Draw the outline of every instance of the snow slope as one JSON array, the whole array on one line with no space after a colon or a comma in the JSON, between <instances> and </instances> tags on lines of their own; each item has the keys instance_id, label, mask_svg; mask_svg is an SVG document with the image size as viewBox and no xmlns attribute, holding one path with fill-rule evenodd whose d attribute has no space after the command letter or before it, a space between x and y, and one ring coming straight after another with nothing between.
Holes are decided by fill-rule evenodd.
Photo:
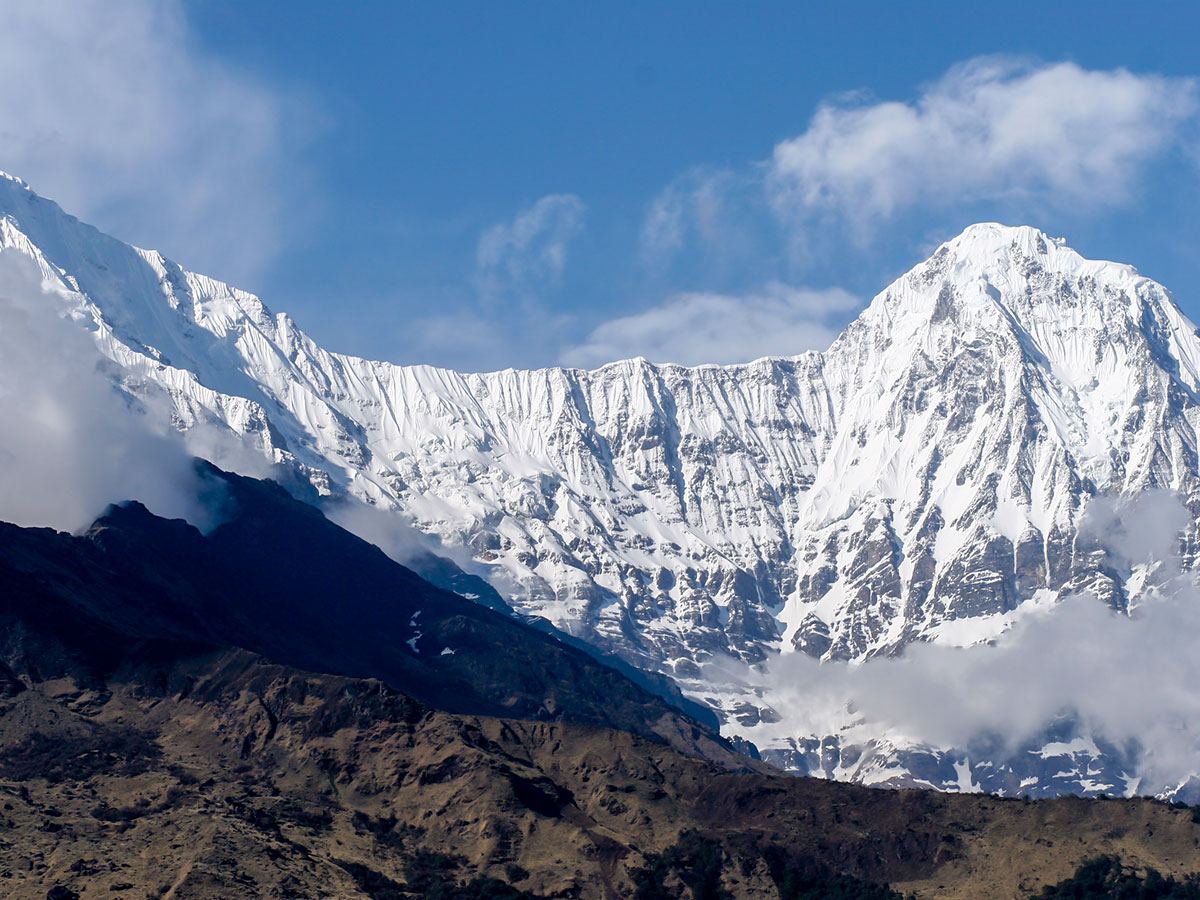
<instances>
[{"instance_id":1,"label":"snow slope","mask_svg":"<svg viewBox=\"0 0 1200 900\"><path fill-rule=\"evenodd\" d=\"M827 351L733 366L680 367L627 359L592 371L562 368L473 374L372 361L326 352L283 314L273 314L255 297L101 234L7 176L0 178L0 251L31 256L48 280L74 293L75 314L135 389L166 388L181 429L203 421L228 430L307 479L323 495L351 494L389 511L463 554L516 606L642 666L664 672L719 707L730 730L751 737L774 716L769 699L715 678L705 663L730 658L752 665L778 653L803 653L829 660L865 660L925 639L962 645L993 638L1027 605L1090 588L1118 610L1135 603L1144 577L1078 533L1089 499L1170 487L1197 509L1200 337L1164 288L1124 265L1088 260L1033 228L973 225L879 294ZM866 777L798 750L823 737L810 734L779 758L824 774ZM1195 532L1185 537L1184 560L1195 562ZM962 785L952 765L941 786Z\"/></svg>"}]
</instances>

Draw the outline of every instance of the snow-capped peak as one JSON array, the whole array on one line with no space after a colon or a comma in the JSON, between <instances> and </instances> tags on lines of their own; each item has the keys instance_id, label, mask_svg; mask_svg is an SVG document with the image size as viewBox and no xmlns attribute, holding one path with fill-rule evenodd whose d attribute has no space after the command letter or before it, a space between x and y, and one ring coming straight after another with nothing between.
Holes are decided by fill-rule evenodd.
<instances>
[{"instance_id":1,"label":"snow-capped peak","mask_svg":"<svg viewBox=\"0 0 1200 900\"><path fill-rule=\"evenodd\" d=\"M1062 248L1072 253L1064 238L1053 238L1035 227L1026 225L1010 226L994 222L982 222L967 226L961 233L943 244L951 252L960 257L971 257L985 261L1006 250L1014 249L1026 256L1048 256L1055 247Z\"/></svg>"},{"instance_id":2,"label":"snow-capped peak","mask_svg":"<svg viewBox=\"0 0 1200 900\"><path fill-rule=\"evenodd\" d=\"M995 223L978 223L967 228L959 235L941 246L929 262L936 261L943 248L954 261L952 271L966 272L975 271L985 272L1008 268L1029 270L1036 266L1063 274L1103 274L1108 278L1123 280L1141 278L1135 268L1129 265L1101 260L1088 260L1068 245L1065 238L1055 238L1032 226L1006 226Z\"/></svg>"},{"instance_id":3,"label":"snow-capped peak","mask_svg":"<svg viewBox=\"0 0 1200 900\"><path fill-rule=\"evenodd\" d=\"M961 234L939 246L930 257L899 278L873 300L866 318L888 322L897 317L912 316L920 320L944 320L960 309L980 304L998 309L1004 315L1022 320L1032 312L1033 305L1057 303L1070 307L1082 296L1073 290L1059 292L1033 289L1050 278L1061 282L1099 281L1117 290L1131 291L1139 284L1147 281L1132 266L1108 261L1086 259L1059 238L1053 238L1031 226L1006 226L995 223L980 223L967 227ZM1064 325L1074 325L1068 312Z\"/></svg>"},{"instance_id":4,"label":"snow-capped peak","mask_svg":"<svg viewBox=\"0 0 1200 900\"><path fill-rule=\"evenodd\" d=\"M1025 608L1087 587L1120 609L1135 601L1146 580L1087 541L1078 526L1092 498L1170 486L1200 512L1200 338L1163 288L1124 265L1089 260L1036 229L986 223L970 227L883 291L827 352L737 366L679 367L627 361L588 371L558 368L474 374L373 362L324 351L284 315L271 316L256 298L103 235L29 192L0 186L0 251L28 254L73 297L104 352L123 368L129 390L166 390L181 428L207 423L226 429L328 494L353 493L452 547L517 606L641 665L665 672L723 711L729 730L785 743L795 723L772 724L771 699L720 681L705 664L732 656L756 665L783 652L858 661L923 640L965 644L996 636Z\"/></svg>"},{"instance_id":5,"label":"snow-capped peak","mask_svg":"<svg viewBox=\"0 0 1200 900\"><path fill-rule=\"evenodd\" d=\"M29 185L24 181L18 177L3 171L0 171L0 180L8 181L19 187L30 190Z\"/></svg>"}]
</instances>

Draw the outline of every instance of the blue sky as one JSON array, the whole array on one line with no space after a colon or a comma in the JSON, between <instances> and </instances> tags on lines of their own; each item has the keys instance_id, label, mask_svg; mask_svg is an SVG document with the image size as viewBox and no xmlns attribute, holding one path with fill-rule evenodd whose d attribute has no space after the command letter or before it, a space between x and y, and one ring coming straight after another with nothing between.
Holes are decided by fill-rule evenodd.
<instances>
[{"instance_id":1,"label":"blue sky","mask_svg":"<svg viewBox=\"0 0 1200 900\"><path fill-rule=\"evenodd\" d=\"M332 349L378 358L478 369L558 363L594 365L616 356L724 362L822 347L877 290L972 221L1036 224L1088 255L1126 260L1170 287L1193 319L1200 315L1200 103L1196 84L1200 5L1192 3L808 4L291 3L287 8L257 0L16 0L0 13L0 164L73 212L137 244L159 247L183 264L252 289Z\"/></svg>"}]
</instances>

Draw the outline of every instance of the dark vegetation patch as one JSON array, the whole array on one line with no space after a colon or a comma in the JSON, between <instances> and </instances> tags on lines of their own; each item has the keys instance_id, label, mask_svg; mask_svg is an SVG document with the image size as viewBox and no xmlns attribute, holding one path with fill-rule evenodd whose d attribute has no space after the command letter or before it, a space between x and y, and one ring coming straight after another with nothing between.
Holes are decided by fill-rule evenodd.
<instances>
[{"instance_id":1,"label":"dark vegetation patch","mask_svg":"<svg viewBox=\"0 0 1200 900\"><path fill-rule=\"evenodd\" d=\"M536 895L522 891L501 880L478 876L460 884L457 874L466 861L461 857L421 851L410 857L406 866L406 880L403 884L361 863L336 861L339 866L350 875L360 890L373 900L405 900L418 896L424 900L540 900Z\"/></svg>"},{"instance_id":2,"label":"dark vegetation patch","mask_svg":"<svg viewBox=\"0 0 1200 900\"><path fill-rule=\"evenodd\" d=\"M291 799L279 804L275 811L278 820L319 833L330 830L333 823L333 816L329 809L323 808L312 809Z\"/></svg>"},{"instance_id":3,"label":"dark vegetation patch","mask_svg":"<svg viewBox=\"0 0 1200 900\"><path fill-rule=\"evenodd\" d=\"M550 818L561 817L563 807L574 803L573 794L546 777L531 779L514 775L510 778L515 799L522 805L536 814Z\"/></svg>"},{"instance_id":4,"label":"dark vegetation patch","mask_svg":"<svg viewBox=\"0 0 1200 900\"><path fill-rule=\"evenodd\" d=\"M904 896L886 885L863 880L844 874L835 875L819 871L810 863L791 859L783 847L769 846L762 852L771 876L778 889L781 900L904 900Z\"/></svg>"},{"instance_id":5,"label":"dark vegetation patch","mask_svg":"<svg viewBox=\"0 0 1200 900\"><path fill-rule=\"evenodd\" d=\"M261 831L279 835L281 825L290 825L308 829L315 833L327 831L333 826L333 814L326 808L313 809L309 806L290 799L276 804L270 808L250 803L243 799L231 802L231 810L239 818Z\"/></svg>"},{"instance_id":6,"label":"dark vegetation patch","mask_svg":"<svg viewBox=\"0 0 1200 900\"><path fill-rule=\"evenodd\" d=\"M161 758L161 750L152 739L133 729L107 728L91 734L67 734L49 735L35 731L24 743L0 750L0 777L20 782L42 777L53 784L68 781L82 781L99 774L118 777L132 777L150 771Z\"/></svg>"},{"instance_id":7,"label":"dark vegetation patch","mask_svg":"<svg viewBox=\"0 0 1200 900\"><path fill-rule=\"evenodd\" d=\"M405 900L411 896L411 892L407 890L405 886L369 867L359 863L340 860L335 860L336 864L349 874L360 891L364 893L373 900Z\"/></svg>"},{"instance_id":8,"label":"dark vegetation patch","mask_svg":"<svg viewBox=\"0 0 1200 900\"><path fill-rule=\"evenodd\" d=\"M1103 856L1082 864L1071 878L1054 885L1045 887L1037 897L1041 900L1200 900L1200 877L1194 874L1177 881L1173 876L1164 876L1152 868L1143 873L1123 865L1116 856Z\"/></svg>"},{"instance_id":9,"label":"dark vegetation patch","mask_svg":"<svg viewBox=\"0 0 1200 900\"><path fill-rule=\"evenodd\" d=\"M719 843L694 831L688 831L682 835L678 843L659 854L650 854L646 856L647 866L633 871L631 875L636 889L635 900L674 900L680 896L680 885L690 888L695 900L727 900L731 895L721 887L721 873L724 862L724 853Z\"/></svg>"},{"instance_id":10,"label":"dark vegetation patch","mask_svg":"<svg viewBox=\"0 0 1200 900\"><path fill-rule=\"evenodd\" d=\"M379 845L399 851L404 850L406 840L419 838L424 830L419 827L400 822L394 814L386 817L373 817L361 811L356 811L353 816L352 825L357 832L370 834Z\"/></svg>"},{"instance_id":11,"label":"dark vegetation patch","mask_svg":"<svg viewBox=\"0 0 1200 900\"><path fill-rule=\"evenodd\" d=\"M457 896L448 892L457 885L456 873L466 862L465 858L427 851L419 851L408 860L406 867L407 882L409 889L424 898L433 898L439 900Z\"/></svg>"},{"instance_id":12,"label":"dark vegetation patch","mask_svg":"<svg viewBox=\"0 0 1200 900\"><path fill-rule=\"evenodd\" d=\"M684 832L677 844L661 853L647 855L647 866L631 873L636 889L635 900L678 900L686 892L695 900L730 900L731 895L722 885L722 875L728 856L720 843L695 831ZM796 860L782 847L771 845L759 851L782 900L906 900L888 886L822 870L810 861ZM749 874L757 862L750 856L740 855L742 874Z\"/></svg>"}]
</instances>

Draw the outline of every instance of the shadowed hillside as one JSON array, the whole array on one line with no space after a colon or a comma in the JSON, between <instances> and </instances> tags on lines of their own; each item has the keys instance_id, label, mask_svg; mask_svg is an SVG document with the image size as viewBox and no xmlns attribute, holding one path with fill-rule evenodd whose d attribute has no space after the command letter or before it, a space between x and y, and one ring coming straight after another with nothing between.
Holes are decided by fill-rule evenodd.
<instances>
[{"instance_id":1,"label":"shadowed hillside","mask_svg":"<svg viewBox=\"0 0 1200 900\"><path fill-rule=\"evenodd\" d=\"M993 797L882 790L783 775L731 750L718 736L589 656L504 616L433 587L272 485L208 470L226 520L206 536L183 522L158 519L136 503L113 509L81 537L0 525L0 884L11 898L373 898L759 898L1026 897L1077 876L1078 866L1100 858L1117 860L1113 881L1153 869L1182 883L1200 868L1200 814L1149 800L1001 800Z\"/></svg>"}]
</instances>

